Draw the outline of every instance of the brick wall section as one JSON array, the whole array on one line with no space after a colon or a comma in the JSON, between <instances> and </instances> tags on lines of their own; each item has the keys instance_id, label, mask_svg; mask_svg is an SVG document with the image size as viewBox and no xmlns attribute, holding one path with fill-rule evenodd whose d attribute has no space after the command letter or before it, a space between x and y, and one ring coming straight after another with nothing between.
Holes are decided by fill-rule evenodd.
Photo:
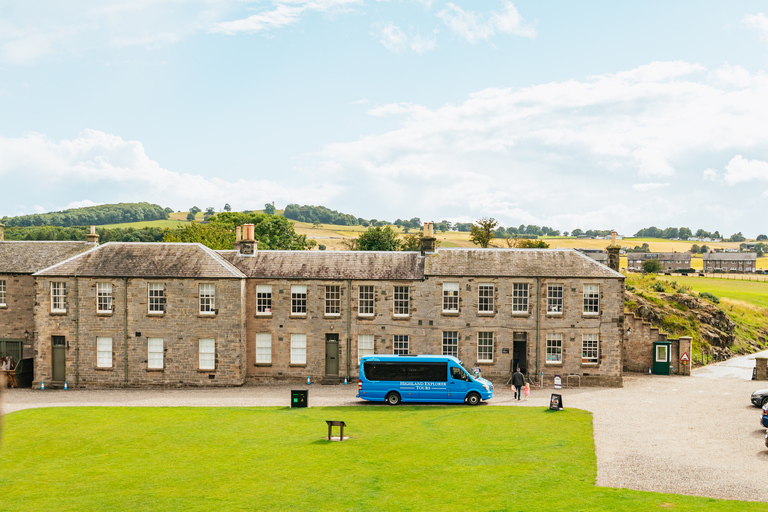
<instances>
[{"instance_id":1,"label":"brick wall section","mask_svg":"<svg viewBox=\"0 0 768 512\"><path fill-rule=\"evenodd\" d=\"M34 279L30 274L0 274L0 281L6 281L6 307L0 306L0 339L24 340L22 347L22 358L33 357L32 338L25 340L24 332L33 333L35 328L34 319L35 292Z\"/></svg>"},{"instance_id":2,"label":"brick wall section","mask_svg":"<svg viewBox=\"0 0 768 512\"><path fill-rule=\"evenodd\" d=\"M65 336L67 341L66 358L66 379L71 387L78 378L80 387L117 387L128 386L206 386L239 385L244 382L243 360L245 355L243 306L245 290L244 279L162 279L78 278L76 287L74 278L51 279L38 277L36 286L37 302L35 316L37 321L34 387L39 387L41 381L51 382L52 376L52 336ZM166 296L166 312L162 315L148 315L147 282L165 282ZM199 314L198 283L214 283L218 314L209 316ZM53 315L50 310L50 281L63 281L67 283L67 313ZM113 314L96 314L96 282L111 282L115 308ZM214 370L199 370L199 342L201 338L215 338L216 361ZM148 370L148 337L155 337L164 339L164 369ZM96 338L100 336L112 338L112 368L97 368ZM126 317L127 321L127 380L126 375ZM75 325L79 316L79 330Z\"/></svg>"},{"instance_id":3,"label":"brick wall section","mask_svg":"<svg viewBox=\"0 0 768 512\"><path fill-rule=\"evenodd\" d=\"M540 311L538 363L536 346L537 279L524 278L430 277L422 281L342 281L267 279L249 279L247 283L247 375L250 380L306 380L308 375L315 381L325 375L325 341L327 333L338 333L340 342L339 376L347 375L347 362L351 352L349 378L356 379L358 372L358 337L362 334L374 334L375 353L393 354L393 335L409 335L409 352L417 354L442 354L443 331L456 331L458 335L458 356L466 365L480 367L485 378L505 382L508 377L513 351L513 332L527 333L527 355L529 375L544 372L544 381L552 381L555 375L577 374L582 376L582 384L620 386L622 373L623 295L623 279L541 279L542 304ZM564 310L562 315L546 315L546 286L550 283L564 285ZM292 318L290 314L291 284L307 285L307 318ZM583 315L583 284L600 284L601 314L593 316ZM307 334L307 366L290 366L290 347L291 333ZM393 317L393 286L410 286L410 315L406 318ZM563 335L563 364L546 364L546 335L549 331ZM332 318L324 316L325 285L339 285L341 290L341 316ZM529 283L529 313L512 315L512 289L514 283ZM598 364L582 364L582 334L599 334L600 348ZM375 297L374 317L359 317L358 312L358 291L360 285L373 285ZM477 363L477 336L479 332L494 332L493 363ZM441 307L444 282L459 283L459 313L444 313ZM272 341L272 362L268 365L256 365L256 333L270 333ZM478 284L493 283L495 311L490 314L478 314ZM256 286L272 285L272 314L267 316L256 315Z\"/></svg>"}]
</instances>

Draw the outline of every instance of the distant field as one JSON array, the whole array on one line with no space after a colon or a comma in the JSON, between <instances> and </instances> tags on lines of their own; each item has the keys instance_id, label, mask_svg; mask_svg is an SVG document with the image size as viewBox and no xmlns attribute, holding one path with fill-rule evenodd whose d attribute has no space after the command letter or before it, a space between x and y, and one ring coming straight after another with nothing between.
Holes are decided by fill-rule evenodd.
<instances>
[{"instance_id":1,"label":"distant field","mask_svg":"<svg viewBox=\"0 0 768 512\"><path fill-rule=\"evenodd\" d=\"M185 220L182 221L178 220L157 220L153 221L148 221L128 223L111 224L98 226L100 228L129 228L140 229L150 227L155 227L163 229L166 228L175 228L179 225L189 223Z\"/></svg>"},{"instance_id":2,"label":"distant field","mask_svg":"<svg viewBox=\"0 0 768 512\"><path fill-rule=\"evenodd\" d=\"M723 278L701 277L658 276L659 279L663 279L668 281L672 281L689 286L698 293L705 292L711 293L720 298L728 298L745 302L764 308L768 308L768 282L762 281L746 281Z\"/></svg>"}]
</instances>

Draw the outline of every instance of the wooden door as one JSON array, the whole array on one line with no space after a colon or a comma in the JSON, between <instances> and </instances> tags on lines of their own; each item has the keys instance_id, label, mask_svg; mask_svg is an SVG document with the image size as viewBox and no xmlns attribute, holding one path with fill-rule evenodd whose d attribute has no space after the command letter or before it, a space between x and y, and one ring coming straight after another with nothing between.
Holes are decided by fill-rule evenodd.
<instances>
[{"instance_id":1,"label":"wooden door","mask_svg":"<svg viewBox=\"0 0 768 512\"><path fill-rule=\"evenodd\" d=\"M52 336L52 379L55 381L64 381L66 378L66 342L64 336Z\"/></svg>"}]
</instances>

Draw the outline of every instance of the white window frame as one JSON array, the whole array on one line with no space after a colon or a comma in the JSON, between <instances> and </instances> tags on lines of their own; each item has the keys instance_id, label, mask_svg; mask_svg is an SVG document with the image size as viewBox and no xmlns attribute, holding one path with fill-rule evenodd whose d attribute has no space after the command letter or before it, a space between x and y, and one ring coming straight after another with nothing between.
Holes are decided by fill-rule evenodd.
<instances>
[{"instance_id":1,"label":"white window frame","mask_svg":"<svg viewBox=\"0 0 768 512\"><path fill-rule=\"evenodd\" d=\"M211 338L201 338L199 341L199 370L215 370L216 352L215 343L215 339Z\"/></svg>"},{"instance_id":2,"label":"white window frame","mask_svg":"<svg viewBox=\"0 0 768 512\"><path fill-rule=\"evenodd\" d=\"M546 336L546 364L551 364L562 365L563 360L563 356L562 352L563 348L563 336L559 333L548 333Z\"/></svg>"},{"instance_id":3,"label":"white window frame","mask_svg":"<svg viewBox=\"0 0 768 512\"><path fill-rule=\"evenodd\" d=\"M102 314L111 314L113 311L112 307L113 303L112 287L112 283L100 282L96 282L97 308L97 313Z\"/></svg>"},{"instance_id":4,"label":"white window frame","mask_svg":"<svg viewBox=\"0 0 768 512\"><path fill-rule=\"evenodd\" d=\"M451 356L458 357L458 347L459 335L458 331L442 331L442 355L447 356Z\"/></svg>"},{"instance_id":5,"label":"white window frame","mask_svg":"<svg viewBox=\"0 0 768 512\"><path fill-rule=\"evenodd\" d=\"M409 307L409 286L393 286L393 316L398 317L408 317L410 312Z\"/></svg>"},{"instance_id":6,"label":"white window frame","mask_svg":"<svg viewBox=\"0 0 768 512\"><path fill-rule=\"evenodd\" d=\"M582 334L582 364L599 364L599 335L595 333L590 334Z\"/></svg>"},{"instance_id":7,"label":"white window frame","mask_svg":"<svg viewBox=\"0 0 768 512\"><path fill-rule=\"evenodd\" d=\"M51 312L56 313L66 313L66 282L56 281L50 283L51 297Z\"/></svg>"},{"instance_id":8,"label":"white window frame","mask_svg":"<svg viewBox=\"0 0 768 512\"><path fill-rule=\"evenodd\" d=\"M358 288L358 316L371 317L375 315L375 293L373 285L360 285Z\"/></svg>"},{"instance_id":9,"label":"white window frame","mask_svg":"<svg viewBox=\"0 0 768 512\"><path fill-rule=\"evenodd\" d=\"M398 355L409 355L409 335L393 335L393 354Z\"/></svg>"},{"instance_id":10,"label":"white window frame","mask_svg":"<svg viewBox=\"0 0 768 512\"><path fill-rule=\"evenodd\" d=\"M478 283L478 313L483 314L487 314L494 313L495 309L495 285L492 283Z\"/></svg>"},{"instance_id":11,"label":"white window frame","mask_svg":"<svg viewBox=\"0 0 768 512\"><path fill-rule=\"evenodd\" d=\"M111 337L96 337L97 345L97 355L96 368L112 368L112 358L113 354L112 350L113 342Z\"/></svg>"},{"instance_id":12,"label":"white window frame","mask_svg":"<svg viewBox=\"0 0 768 512\"><path fill-rule=\"evenodd\" d=\"M340 316L341 310L341 289L340 285L326 285L324 298L325 306L324 305L325 316Z\"/></svg>"},{"instance_id":13,"label":"white window frame","mask_svg":"<svg viewBox=\"0 0 768 512\"><path fill-rule=\"evenodd\" d=\"M147 289L148 297L148 314L155 315L161 315L165 313L165 283L148 283Z\"/></svg>"},{"instance_id":14,"label":"white window frame","mask_svg":"<svg viewBox=\"0 0 768 512\"><path fill-rule=\"evenodd\" d=\"M291 336L291 359L290 364L295 365L306 365L307 345L307 338L306 334L300 333L293 333Z\"/></svg>"},{"instance_id":15,"label":"white window frame","mask_svg":"<svg viewBox=\"0 0 768 512\"><path fill-rule=\"evenodd\" d=\"M493 362L494 348L494 332L478 332L477 337L478 342L477 345L477 362Z\"/></svg>"},{"instance_id":16,"label":"white window frame","mask_svg":"<svg viewBox=\"0 0 768 512\"><path fill-rule=\"evenodd\" d=\"M164 369L164 342L163 338L147 338L147 349L148 359L147 363L149 369Z\"/></svg>"},{"instance_id":17,"label":"white window frame","mask_svg":"<svg viewBox=\"0 0 768 512\"><path fill-rule=\"evenodd\" d=\"M600 284L583 284L583 315L599 315L600 309Z\"/></svg>"},{"instance_id":18,"label":"white window frame","mask_svg":"<svg viewBox=\"0 0 768 512\"><path fill-rule=\"evenodd\" d=\"M199 283L198 289L199 299L199 315L216 315L216 299L215 284L211 283Z\"/></svg>"},{"instance_id":19,"label":"white window frame","mask_svg":"<svg viewBox=\"0 0 768 512\"><path fill-rule=\"evenodd\" d=\"M0 280L0 307L6 307L7 305L7 294L6 281L4 280Z\"/></svg>"},{"instance_id":20,"label":"white window frame","mask_svg":"<svg viewBox=\"0 0 768 512\"><path fill-rule=\"evenodd\" d=\"M523 314L528 314L529 308L529 283L513 283L512 300L512 314L522 315Z\"/></svg>"},{"instance_id":21,"label":"white window frame","mask_svg":"<svg viewBox=\"0 0 768 512\"><path fill-rule=\"evenodd\" d=\"M257 306L256 315L268 316L272 314L272 285L256 285Z\"/></svg>"},{"instance_id":22,"label":"white window frame","mask_svg":"<svg viewBox=\"0 0 768 512\"><path fill-rule=\"evenodd\" d=\"M358 334L358 365L362 356L371 355L375 354L375 339L373 334Z\"/></svg>"},{"instance_id":23,"label":"white window frame","mask_svg":"<svg viewBox=\"0 0 768 512\"><path fill-rule=\"evenodd\" d=\"M553 284L551 285L547 285L547 308L546 315L562 315L564 307L564 285L560 284ZM559 297L557 292L559 288Z\"/></svg>"},{"instance_id":24,"label":"white window frame","mask_svg":"<svg viewBox=\"0 0 768 512\"><path fill-rule=\"evenodd\" d=\"M447 282L443 284L443 294L442 309L443 313L459 313L459 282Z\"/></svg>"},{"instance_id":25,"label":"white window frame","mask_svg":"<svg viewBox=\"0 0 768 512\"><path fill-rule=\"evenodd\" d=\"M272 364L271 357L272 337L271 333L256 333L256 357L255 364Z\"/></svg>"},{"instance_id":26,"label":"white window frame","mask_svg":"<svg viewBox=\"0 0 768 512\"><path fill-rule=\"evenodd\" d=\"M291 316L307 316L307 285L291 285Z\"/></svg>"}]
</instances>

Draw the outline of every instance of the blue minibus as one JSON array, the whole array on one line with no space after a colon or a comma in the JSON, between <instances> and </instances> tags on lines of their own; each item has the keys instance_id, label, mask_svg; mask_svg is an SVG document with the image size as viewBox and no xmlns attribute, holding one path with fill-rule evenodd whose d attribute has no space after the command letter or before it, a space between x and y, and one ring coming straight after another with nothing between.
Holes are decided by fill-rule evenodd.
<instances>
[{"instance_id":1,"label":"blue minibus","mask_svg":"<svg viewBox=\"0 0 768 512\"><path fill-rule=\"evenodd\" d=\"M357 398L373 401L384 401L390 405L396 405L402 402L435 402L479 404L481 400L487 400L493 397L493 385L489 380L472 376L457 357L438 355L369 355L361 357Z\"/></svg>"}]
</instances>

